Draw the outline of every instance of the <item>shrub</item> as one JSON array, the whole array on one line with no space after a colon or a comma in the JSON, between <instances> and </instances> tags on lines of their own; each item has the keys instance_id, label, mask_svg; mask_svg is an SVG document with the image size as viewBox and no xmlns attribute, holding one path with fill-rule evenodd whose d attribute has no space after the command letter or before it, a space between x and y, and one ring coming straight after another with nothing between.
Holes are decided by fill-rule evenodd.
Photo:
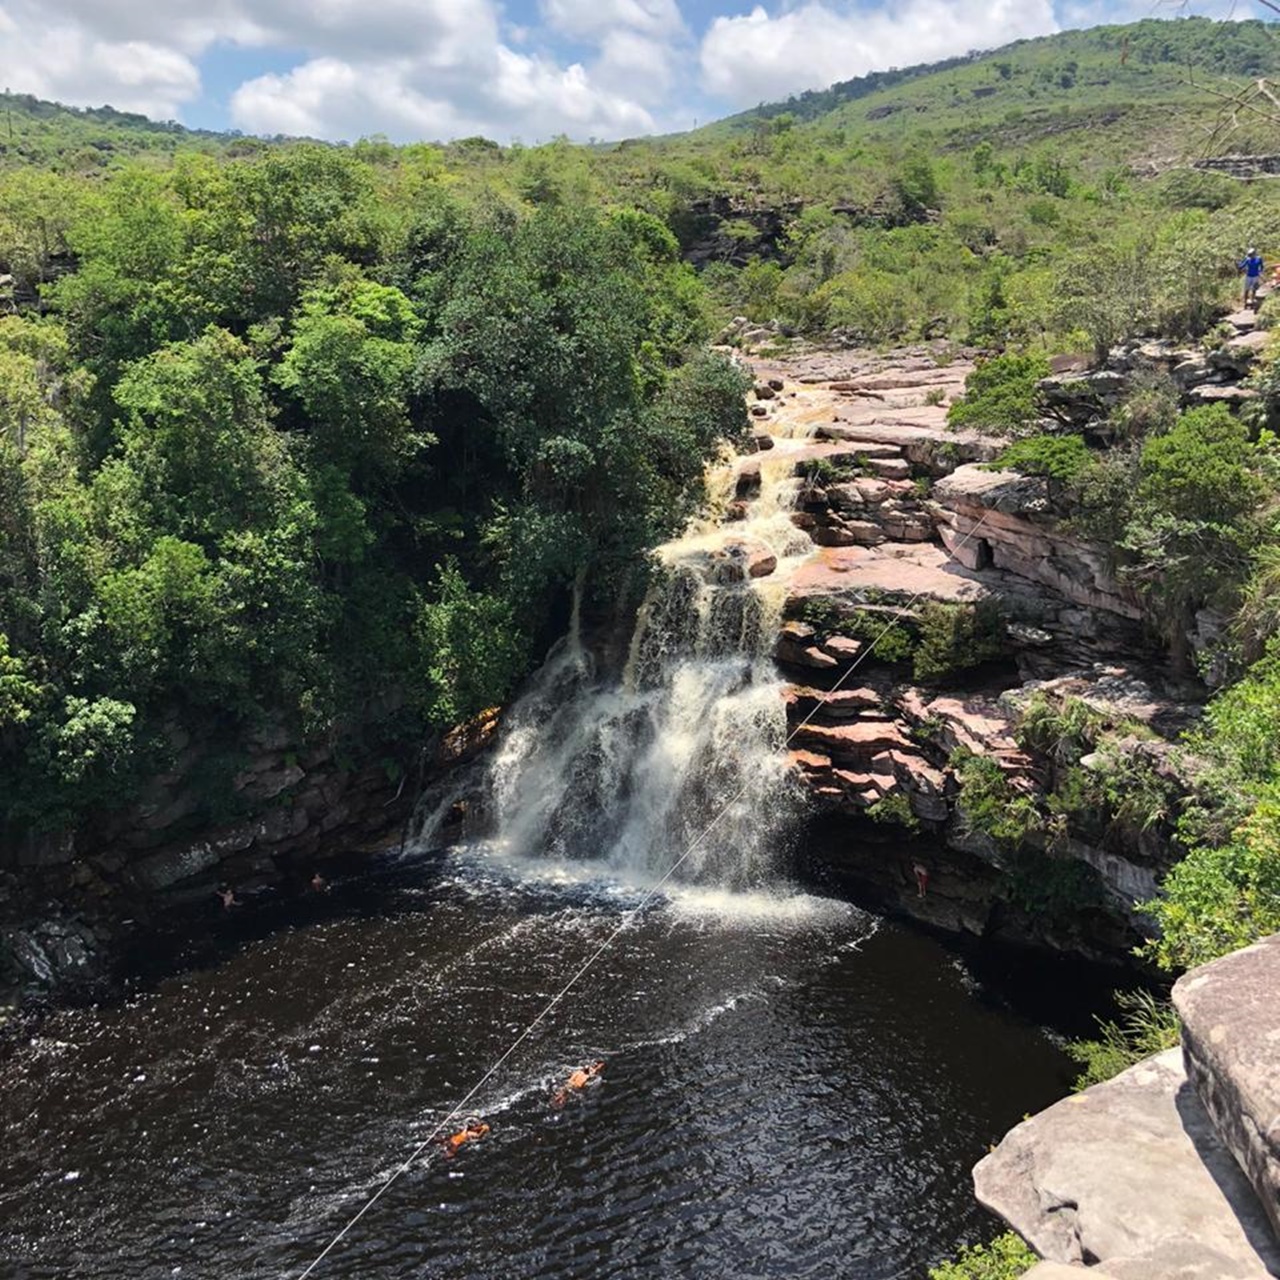
<instances>
[{"instance_id":1,"label":"shrub","mask_svg":"<svg viewBox=\"0 0 1280 1280\"><path fill-rule=\"evenodd\" d=\"M901 793L893 793L883 797L867 809L867 816L879 824L899 826L912 833L920 831L920 820L911 808L908 797Z\"/></svg>"},{"instance_id":2,"label":"shrub","mask_svg":"<svg viewBox=\"0 0 1280 1280\"><path fill-rule=\"evenodd\" d=\"M1108 720L1104 713L1080 698L1067 697L1056 703L1042 692L1037 692L1027 702L1021 713L1016 733L1017 741L1023 748L1048 757L1058 764L1074 764L1094 748L1099 738L1108 726Z\"/></svg>"},{"instance_id":3,"label":"shrub","mask_svg":"<svg viewBox=\"0 0 1280 1280\"><path fill-rule=\"evenodd\" d=\"M1212 960L1280 929L1280 783L1273 783L1268 794L1222 846L1197 846L1165 877L1160 898L1141 906L1155 918L1162 934L1148 943L1143 953L1166 969L1188 968Z\"/></svg>"},{"instance_id":4,"label":"shrub","mask_svg":"<svg viewBox=\"0 0 1280 1280\"><path fill-rule=\"evenodd\" d=\"M927 603L920 612L918 643L912 660L916 680L934 681L1001 656L1007 651L1004 622L997 604L992 600L984 600L974 604L950 605L938 602Z\"/></svg>"},{"instance_id":5,"label":"shrub","mask_svg":"<svg viewBox=\"0 0 1280 1280\"><path fill-rule=\"evenodd\" d=\"M1037 416L1037 383L1049 374L1048 360L1040 354L1021 354L1009 352L995 357L980 364L966 379L964 398L952 405L949 414L949 424L956 428L971 428L994 433L1015 432L1034 422Z\"/></svg>"},{"instance_id":6,"label":"shrub","mask_svg":"<svg viewBox=\"0 0 1280 1280\"><path fill-rule=\"evenodd\" d=\"M1071 928L1083 910L1100 906L1105 902L1104 891L1096 870L1088 864L1068 857L1057 857L1023 845L1014 852L1005 873L1002 886L1005 898L1026 913L1065 928Z\"/></svg>"},{"instance_id":7,"label":"shrub","mask_svg":"<svg viewBox=\"0 0 1280 1280\"><path fill-rule=\"evenodd\" d=\"M892 663L908 661L912 656L917 642L907 625L888 614L867 610L844 612L828 600L810 600L805 602L800 617L824 637L838 635L875 644L875 656L882 661Z\"/></svg>"},{"instance_id":8,"label":"shrub","mask_svg":"<svg viewBox=\"0 0 1280 1280\"><path fill-rule=\"evenodd\" d=\"M1006 1232L987 1245L963 1246L957 1258L930 1269L929 1280L1016 1280L1039 1261L1038 1257L1015 1232Z\"/></svg>"},{"instance_id":9,"label":"shrub","mask_svg":"<svg viewBox=\"0 0 1280 1280\"><path fill-rule=\"evenodd\" d=\"M1169 430L1177 420L1179 408L1179 392L1171 378L1164 374L1134 375L1129 394L1109 415L1108 424L1117 436L1123 438L1141 438Z\"/></svg>"},{"instance_id":10,"label":"shrub","mask_svg":"<svg viewBox=\"0 0 1280 1280\"><path fill-rule=\"evenodd\" d=\"M957 806L966 832L984 834L1006 846L1016 846L1043 829L1043 819L1033 796L1014 788L997 761L974 753L966 748L959 748L952 755L950 764L961 787Z\"/></svg>"},{"instance_id":11,"label":"shrub","mask_svg":"<svg viewBox=\"0 0 1280 1280\"><path fill-rule=\"evenodd\" d=\"M1051 491L1068 487L1074 484L1090 466L1093 456L1081 436L1043 434L1018 441L1004 450L993 463L987 464L987 469L1010 469L1029 476L1042 477L1049 481Z\"/></svg>"},{"instance_id":12,"label":"shrub","mask_svg":"<svg viewBox=\"0 0 1280 1280\"><path fill-rule=\"evenodd\" d=\"M1180 1025L1172 1005L1146 990L1115 994L1115 1002L1125 1015L1119 1020L1098 1020L1100 1034L1099 1038L1069 1041L1065 1050L1083 1069L1072 1086L1078 1091L1113 1078L1129 1067L1155 1054L1176 1046L1180 1041Z\"/></svg>"}]
</instances>

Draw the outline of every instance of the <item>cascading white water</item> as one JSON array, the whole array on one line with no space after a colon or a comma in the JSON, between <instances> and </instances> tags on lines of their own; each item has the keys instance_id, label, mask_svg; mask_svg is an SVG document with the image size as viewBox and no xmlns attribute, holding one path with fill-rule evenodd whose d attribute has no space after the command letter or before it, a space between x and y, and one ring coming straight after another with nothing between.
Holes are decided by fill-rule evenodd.
<instances>
[{"instance_id":1,"label":"cascading white water","mask_svg":"<svg viewBox=\"0 0 1280 1280\"><path fill-rule=\"evenodd\" d=\"M767 883L797 802L785 757L786 720L783 690L770 656L785 591L785 571L814 550L811 541L789 520L799 492L793 465L783 450L762 460L759 496L748 507L746 520L725 527L714 513L691 525L683 537L659 549L661 568L638 615L623 678L600 679L574 628L512 711L487 778L495 844L516 856L598 861L629 881L651 881L696 843L680 870L679 880L741 891ZM747 575L748 547L777 556L780 569L760 582ZM730 497L735 470L731 464L716 476L723 498Z\"/></svg>"}]
</instances>

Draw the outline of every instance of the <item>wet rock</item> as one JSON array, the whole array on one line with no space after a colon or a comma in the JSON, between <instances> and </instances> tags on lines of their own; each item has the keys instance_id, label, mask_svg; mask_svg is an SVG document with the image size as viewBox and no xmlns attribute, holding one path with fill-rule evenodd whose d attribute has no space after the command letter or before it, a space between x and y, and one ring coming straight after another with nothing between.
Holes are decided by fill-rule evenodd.
<instances>
[{"instance_id":1,"label":"wet rock","mask_svg":"<svg viewBox=\"0 0 1280 1280\"><path fill-rule=\"evenodd\" d=\"M1183 1025L1183 1053L1187 1073L1221 1138L1252 1185L1275 1231L1280 1234L1280 935L1275 935L1185 974L1174 987L1173 1001Z\"/></svg>"},{"instance_id":2,"label":"wet rock","mask_svg":"<svg viewBox=\"0 0 1280 1280\"><path fill-rule=\"evenodd\" d=\"M96 985L102 979L98 939L87 925L77 920L62 918L48 918L24 925L20 928L0 931L0 953L7 961L9 979L19 986L32 990L47 990L57 987L83 991Z\"/></svg>"},{"instance_id":3,"label":"wet rock","mask_svg":"<svg viewBox=\"0 0 1280 1280\"><path fill-rule=\"evenodd\" d=\"M757 382L753 389L754 394L757 400L763 401L773 399L777 394L775 389L768 382Z\"/></svg>"},{"instance_id":4,"label":"wet rock","mask_svg":"<svg viewBox=\"0 0 1280 1280\"><path fill-rule=\"evenodd\" d=\"M1124 1280L1262 1280L1280 1265L1280 1253L1253 1191L1219 1140L1184 1071L1179 1049L1173 1049L1140 1063L1107 1082L1073 1095L1017 1126L973 1171L977 1198L1023 1236L1044 1258L1063 1264L1096 1264Z\"/></svg>"},{"instance_id":5,"label":"wet rock","mask_svg":"<svg viewBox=\"0 0 1280 1280\"><path fill-rule=\"evenodd\" d=\"M730 541L719 551L712 553L713 569L713 579L718 582L729 583L770 576L777 567L777 556L767 545L754 540L745 539L740 541Z\"/></svg>"}]
</instances>

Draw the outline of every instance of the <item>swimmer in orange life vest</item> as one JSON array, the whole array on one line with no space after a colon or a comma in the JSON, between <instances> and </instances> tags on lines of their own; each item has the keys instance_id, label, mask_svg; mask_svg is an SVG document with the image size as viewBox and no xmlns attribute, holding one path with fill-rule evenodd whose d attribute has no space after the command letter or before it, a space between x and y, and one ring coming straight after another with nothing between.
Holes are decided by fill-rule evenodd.
<instances>
[{"instance_id":1,"label":"swimmer in orange life vest","mask_svg":"<svg viewBox=\"0 0 1280 1280\"><path fill-rule=\"evenodd\" d=\"M462 1129L446 1138L441 1139L446 1157L453 1157L467 1143L471 1141L477 1141L487 1136L491 1130L489 1125L476 1117L468 1118Z\"/></svg>"},{"instance_id":2,"label":"swimmer in orange life vest","mask_svg":"<svg viewBox=\"0 0 1280 1280\"><path fill-rule=\"evenodd\" d=\"M602 1060L597 1060L588 1066L574 1071L569 1077L565 1084L553 1094L552 1103L558 1108L563 1107L573 1093L581 1091L603 1072L606 1063Z\"/></svg>"}]
</instances>

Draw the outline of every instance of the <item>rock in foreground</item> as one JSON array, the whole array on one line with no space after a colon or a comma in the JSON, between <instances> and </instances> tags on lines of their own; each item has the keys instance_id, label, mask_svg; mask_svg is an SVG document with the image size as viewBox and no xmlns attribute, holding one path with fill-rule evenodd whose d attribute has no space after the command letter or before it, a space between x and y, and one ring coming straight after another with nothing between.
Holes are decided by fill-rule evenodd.
<instances>
[{"instance_id":1,"label":"rock in foreground","mask_svg":"<svg viewBox=\"0 0 1280 1280\"><path fill-rule=\"evenodd\" d=\"M1276 1231L1280 1234L1280 1030L1280 935L1275 935L1185 974L1174 987L1173 1000L1183 1025L1183 1049L1186 1071L1226 1145L1248 1177Z\"/></svg>"},{"instance_id":2,"label":"rock in foreground","mask_svg":"<svg viewBox=\"0 0 1280 1280\"><path fill-rule=\"evenodd\" d=\"M1253 1190L1215 1133L1212 1123L1187 1080L1178 1048L1141 1062L1110 1081L1070 1097L1017 1126L973 1171L978 1199L1008 1222L1046 1259L1060 1263L1097 1264L1116 1280L1257 1280L1280 1271L1280 1252Z\"/></svg>"}]
</instances>

